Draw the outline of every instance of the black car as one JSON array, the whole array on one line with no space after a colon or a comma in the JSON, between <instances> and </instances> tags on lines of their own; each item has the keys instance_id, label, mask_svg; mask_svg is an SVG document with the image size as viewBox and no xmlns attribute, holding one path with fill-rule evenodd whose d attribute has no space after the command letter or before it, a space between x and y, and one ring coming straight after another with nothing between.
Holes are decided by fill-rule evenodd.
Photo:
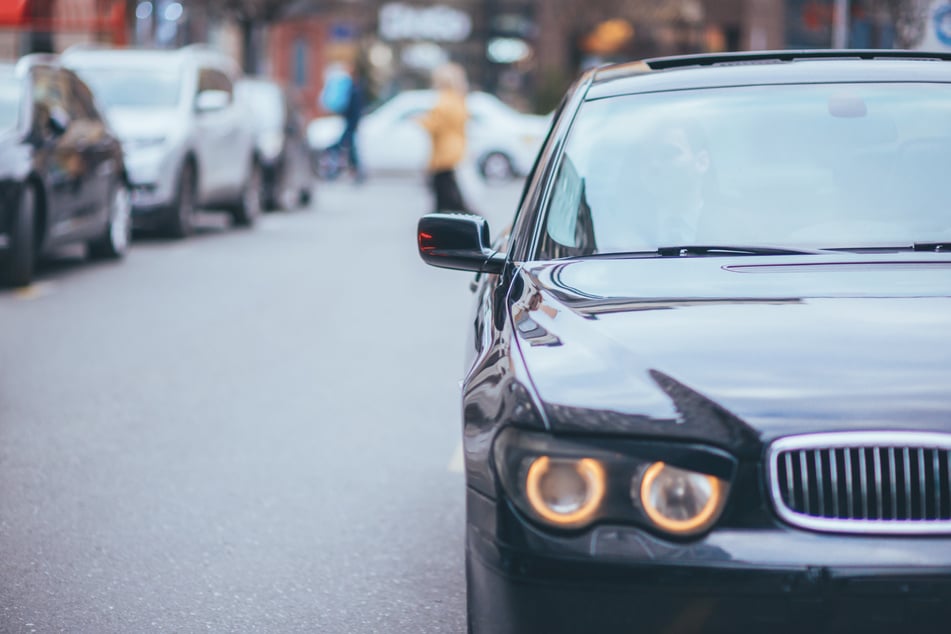
<instances>
[{"instance_id":1,"label":"black car","mask_svg":"<svg viewBox=\"0 0 951 634\"><path fill-rule=\"evenodd\" d=\"M469 629L478 634L578 632L951 632L951 204L951 55L899 51L812 51L677 57L602 68L587 73L565 98L530 176L511 229L494 245L484 218L456 213L429 214L418 222L418 248L427 264L476 272L477 307L471 324L462 402L467 505L466 557Z\"/></svg>"},{"instance_id":2,"label":"black car","mask_svg":"<svg viewBox=\"0 0 951 634\"><path fill-rule=\"evenodd\" d=\"M2 271L8 284L25 285L32 280L36 259L50 249L70 243L86 242L93 256L120 258L128 247L131 229L129 192L121 147L118 140L100 114L89 88L74 74L60 66L55 56L30 55L23 58L15 65L0 64L0 252Z\"/></svg>"},{"instance_id":3,"label":"black car","mask_svg":"<svg viewBox=\"0 0 951 634\"><path fill-rule=\"evenodd\" d=\"M237 97L246 101L254 118L257 154L262 168L262 206L266 209L274 209L308 205L310 201L314 174L309 147L305 135L303 120L291 93L279 83L265 78L244 78L236 84Z\"/></svg>"}]
</instances>

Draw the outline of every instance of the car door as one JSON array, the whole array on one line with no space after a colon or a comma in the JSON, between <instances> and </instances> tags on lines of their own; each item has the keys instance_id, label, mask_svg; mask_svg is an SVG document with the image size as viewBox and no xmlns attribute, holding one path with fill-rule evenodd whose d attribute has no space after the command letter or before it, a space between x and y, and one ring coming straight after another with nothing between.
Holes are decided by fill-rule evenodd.
<instances>
[{"instance_id":1,"label":"car door","mask_svg":"<svg viewBox=\"0 0 951 634\"><path fill-rule=\"evenodd\" d=\"M241 146L239 110L235 103L233 85L229 77L218 69L202 65L198 73L198 90L196 100L196 151L199 163L200 185L203 202L220 199L233 194L239 189L245 174L247 157ZM213 91L227 95L227 100L210 108L200 107L208 93Z\"/></svg>"},{"instance_id":2,"label":"car door","mask_svg":"<svg viewBox=\"0 0 951 634\"><path fill-rule=\"evenodd\" d=\"M417 99L415 95L405 95L396 98L372 115L365 118L358 129L358 141L361 158L370 170L421 170L426 167L431 151L431 144L427 132L416 120L432 108L435 103L435 96Z\"/></svg>"},{"instance_id":3,"label":"car door","mask_svg":"<svg viewBox=\"0 0 951 634\"><path fill-rule=\"evenodd\" d=\"M86 235L97 235L108 223L112 192L118 181L121 168L115 148L115 141L98 111L90 90L80 79L68 72L70 92L68 104L72 134L75 144L75 150L80 156L84 168L80 190L83 196L76 214L77 230Z\"/></svg>"},{"instance_id":4,"label":"car door","mask_svg":"<svg viewBox=\"0 0 951 634\"><path fill-rule=\"evenodd\" d=\"M32 115L31 140L35 148L38 164L43 174L47 201L45 248L62 242L75 232L82 221L78 219L84 206L86 193L83 189L87 171L79 145L75 128L70 119L68 104L71 91L67 75L58 69L47 67L36 67L31 71L30 84Z\"/></svg>"}]
</instances>

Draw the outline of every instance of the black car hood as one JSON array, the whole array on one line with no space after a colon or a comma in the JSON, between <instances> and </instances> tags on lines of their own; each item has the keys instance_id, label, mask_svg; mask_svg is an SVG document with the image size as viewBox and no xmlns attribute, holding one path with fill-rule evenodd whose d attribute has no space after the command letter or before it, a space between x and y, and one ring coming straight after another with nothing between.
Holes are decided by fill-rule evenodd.
<instances>
[{"instance_id":1,"label":"black car hood","mask_svg":"<svg viewBox=\"0 0 951 634\"><path fill-rule=\"evenodd\" d=\"M951 257L945 254L895 253L874 255L715 258L711 257L590 259L548 264L522 270L511 298L510 313L529 375L553 431L578 433L614 433L689 438L734 448L753 447L778 436L824 430L913 428L951 431Z\"/></svg>"}]
</instances>

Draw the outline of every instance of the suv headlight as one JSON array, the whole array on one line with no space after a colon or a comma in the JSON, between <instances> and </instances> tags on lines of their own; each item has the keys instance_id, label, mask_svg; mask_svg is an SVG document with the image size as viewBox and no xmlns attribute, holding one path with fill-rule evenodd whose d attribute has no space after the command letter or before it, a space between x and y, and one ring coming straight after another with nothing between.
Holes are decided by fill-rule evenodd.
<instances>
[{"instance_id":1,"label":"suv headlight","mask_svg":"<svg viewBox=\"0 0 951 634\"><path fill-rule=\"evenodd\" d=\"M708 531L722 515L736 467L736 460L723 450L696 444L597 438L591 439L566 438L509 428L497 436L494 449L495 466L506 494L523 513L540 524L559 529L582 529L600 521L636 524L671 537L693 537Z\"/></svg>"},{"instance_id":2,"label":"suv headlight","mask_svg":"<svg viewBox=\"0 0 951 634\"><path fill-rule=\"evenodd\" d=\"M274 130L260 133L258 137L258 148L265 160L270 161L275 160L283 149L284 141L283 134L279 131Z\"/></svg>"},{"instance_id":3,"label":"suv headlight","mask_svg":"<svg viewBox=\"0 0 951 634\"><path fill-rule=\"evenodd\" d=\"M126 141L126 144L129 150L138 150L158 147L162 145L167 141L166 136L156 136L131 138Z\"/></svg>"}]
</instances>

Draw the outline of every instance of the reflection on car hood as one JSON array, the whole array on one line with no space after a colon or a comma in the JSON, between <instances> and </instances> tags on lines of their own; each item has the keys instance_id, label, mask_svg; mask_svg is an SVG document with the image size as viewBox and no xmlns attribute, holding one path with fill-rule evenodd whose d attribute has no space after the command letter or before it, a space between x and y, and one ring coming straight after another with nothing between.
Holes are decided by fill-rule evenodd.
<instances>
[{"instance_id":1,"label":"reflection on car hood","mask_svg":"<svg viewBox=\"0 0 951 634\"><path fill-rule=\"evenodd\" d=\"M951 430L951 257L910 253L885 256L846 256L832 260L818 256L780 257L645 259L597 259L539 266L521 273L521 292L510 307L521 351L552 428L556 431L645 434L698 439L739 450L759 448L759 442L776 436L820 430L862 428L909 428Z\"/></svg>"},{"instance_id":2,"label":"reflection on car hood","mask_svg":"<svg viewBox=\"0 0 951 634\"><path fill-rule=\"evenodd\" d=\"M182 124L177 110L165 108L113 108L108 111L108 120L122 141L137 139L161 137L166 136L170 130L181 128Z\"/></svg>"}]
</instances>

